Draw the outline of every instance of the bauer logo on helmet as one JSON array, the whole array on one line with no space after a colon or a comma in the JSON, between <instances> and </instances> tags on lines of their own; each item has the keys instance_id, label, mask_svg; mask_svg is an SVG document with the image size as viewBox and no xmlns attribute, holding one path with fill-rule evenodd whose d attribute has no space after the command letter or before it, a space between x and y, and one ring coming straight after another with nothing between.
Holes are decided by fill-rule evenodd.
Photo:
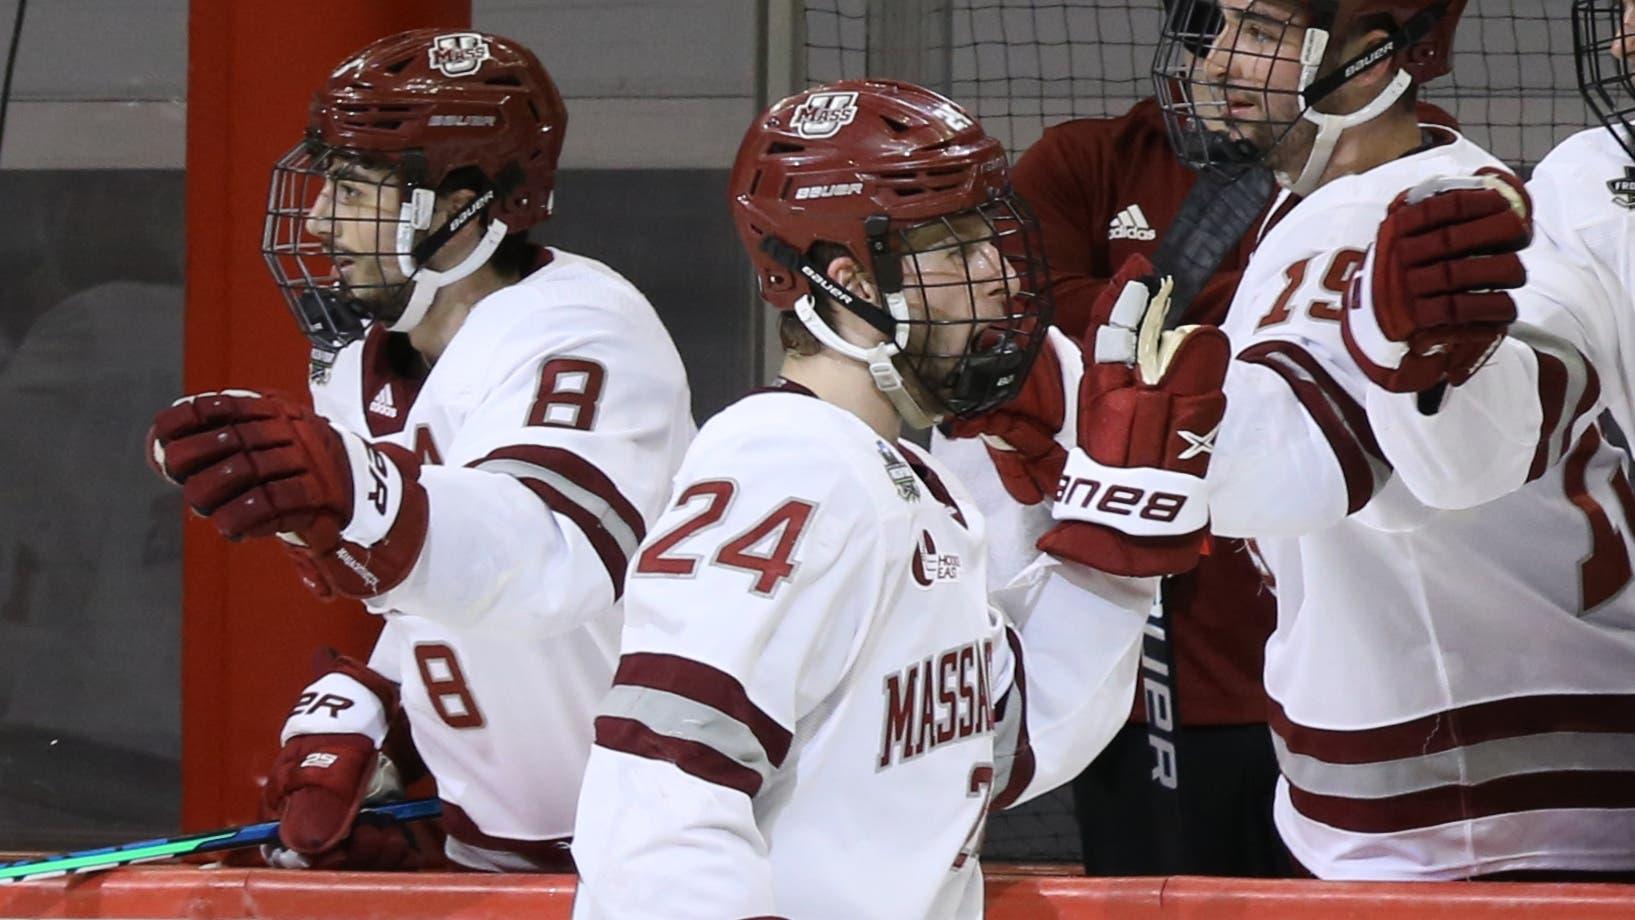
<instances>
[{"instance_id":1,"label":"bauer logo on helmet","mask_svg":"<svg viewBox=\"0 0 1635 920\"><path fill-rule=\"evenodd\" d=\"M790 120L790 127L803 137L817 139L833 137L844 126L852 123L857 113L857 92L820 92L811 94L793 113Z\"/></svg>"},{"instance_id":2,"label":"bauer logo on helmet","mask_svg":"<svg viewBox=\"0 0 1635 920\"><path fill-rule=\"evenodd\" d=\"M490 45L482 34L469 32L436 35L428 52L430 66L449 77L460 77L475 73L483 63L491 58Z\"/></svg>"}]
</instances>

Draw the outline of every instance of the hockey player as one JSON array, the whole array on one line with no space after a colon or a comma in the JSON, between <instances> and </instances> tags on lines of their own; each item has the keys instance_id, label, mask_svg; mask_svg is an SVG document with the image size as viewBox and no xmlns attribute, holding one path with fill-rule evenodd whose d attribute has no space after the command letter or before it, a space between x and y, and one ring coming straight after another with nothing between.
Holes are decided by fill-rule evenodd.
<instances>
[{"instance_id":1,"label":"hockey player","mask_svg":"<svg viewBox=\"0 0 1635 920\"><path fill-rule=\"evenodd\" d=\"M1493 186L1520 202L1519 185L1496 160L1450 130L1415 122L1415 88L1446 72L1462 1L1452 0L1181 0L1169 18L1159 50L1158 89L1178 150L1207 170L1234 158L1261 157L1285 186L1244 272L1224 326L1236 355L1226 381L1228 404L1208 476L1214 531L1255 538L1278 584L1279 621L1266 649L1266 684L1282 775L1275 807L1277 826L1296 860L1323 878L1444 879L1519 873L1609 872L1635 869L1635 809L1623 790L1632 778L1626 710L1635 686L1635 647L1628 630L1635 601L1579 562L1628 554L1631 527L1600 527L1610 514L1620 516L1620 455L1591 436L1577 442L1576 479L1557 467L1514 495L1470 513L1440 513L1419 504L1392 472L1361 407L1369 380L1342 342L1340 301L1396 196L1433 177L1494 170ZM1482 349L1442 349L1426 355L1458 375L1468 373ZM1506 206L1509 235L1525 234L1522 213Z\"/></svg>"},{"instance_id":2,"label":"hockey player","mask_svg":"<svg viewBox=\"0 0 1635 920\"><path fill-rule=\"evenodd\" d=\"M1216 330L1159 340L1155 311L1140 344L1146 373L1137 373L1134 329L1117 329L1089 367L1057 332L1049 345L1086 384L1047 380L1089 408L1068 433L1074 477L1107 483L1099 512L1080 481L1044 540L1051 551L1007 590L1003 611L990 606L985 576L984 521L963 489L931 455L897 439L901 426L981 413L1016 394L1043 343L1049 296L1036 296L1037 262L1016 275L999 251L1038 258L1031 221L1009 193L1004 149L950 100L910 84L854 81L820 87L774 104L745 135L729 182L735 219L767 300L779 308L787 356L780 385L745 397L705 425L676 478L676 496L632 567L620 668L599 716L573 844L582 879L576 917L974 918L983 912L978 853L986 813L1041 793L1077 774L1122 722L1130 702L1140 632L1154 580L1098 573L1080 563L1122 561L1146 575L1192 564L1205 533L1198 490L1208 455L1185 454L1182 436L1214 427L1227 352Z\"/></svg>"},{"instance_id":3,"label":"hockey player","mask_svg":"<svg viewBox=\"0 0 1635 920\"><path fill-rule=\"evenodd\" d=\"M1565 462L1572 482L1582 477L1583 450L1569 449L1594 434L1591 426L1603 406L1627 432L1635 429L1635 369L1635 159L1630 120L1635 104L1629 64L1635 52L1635 1L1581 0L1573 5L1580 91L1604 124L1568 138L1539 164L1529 185L1537 241L1516 255L1527 240L1504 231L1505 196L1461 175L1444 177L1394 203L1347 305L1346 322L1351 348L1367 366L1411 365L1428 349L1469 347L1489 355L1470 377L1450 375L1435 365L1410 373L1381 374L1366 403L1383 447L1415 494L1437 507L1468 508L1507 494ZM1620 557L1591 560L1620 587L1630 562ZM1599 528L1612 528L1631 511L1620 514L1596 513ZM1620 478L1619 499L1635 506L1635 496Z\"/></svg>"},{"instance_id":4,"label":"hockey player","mask_svg":"<svg viewBox=\"0 0 1635 920\"><path fill-rule=\"evenodd\" d=\"M1181 723L1177 731L1182 778L1179 785L1184 839L1171 839L1176 829L1158 806L1142 692L1138 692L1129 722L1072 785L1085 871L1093 875L1198 874L1252 876L1286 874L1286 856L1270 818L1277 767L1265 725L1266 699L1261 684L1263 648L1275 622L1275 602L1241 541L1220 539L1191 571L1165 578L1161 591L1169 622L1182 624L1170 632ZM1132 254L1152 255L1196 177L1174 154L1157 101L1149 97L1117 117L1076 119L1052 126L1017 161L1012 172L1014 187L1039 220L1057 326L1074 340L1083 336L1115 270ZM980 441L933 437L932 453L959 476L988 521L989 585L1002 586L1035 556L1037 515L1008 495ZM1218 324L1223 318L1254 237L1249 233L1186 312L1187 322Z\"/></svg>"},{"instance_id":5,"label":"hockey player","mask_svg":"<svg viewBox=\"0 0 1635 920\"><path fill-rule=\"evenodd\" d=\"M531 51L487 33L422 30L382 38L341 63L314 101L307 134L274 168L264 246L271 270L313 344L312 409L278 396L232 390L189 397L157 415L152 442L156 464L181 487L186 502L230 539L281 537L313 590L361 599L387 622L368 664L341 658L302 694L286 724L264 799L281 821L277 866L412 866L426 858L379 828L351 826L361 800L384 791L419 759L439 784L449 859L487 871L563 868L596 703L607 692L614 666L627 561L666 498L667 482L693 432L683 365L651 306L631 284L597 261L528 243L526 230L548 217L566 117L557 88ZM381 749L404 752L394 767Z\"/></svg>"}]
</instances>

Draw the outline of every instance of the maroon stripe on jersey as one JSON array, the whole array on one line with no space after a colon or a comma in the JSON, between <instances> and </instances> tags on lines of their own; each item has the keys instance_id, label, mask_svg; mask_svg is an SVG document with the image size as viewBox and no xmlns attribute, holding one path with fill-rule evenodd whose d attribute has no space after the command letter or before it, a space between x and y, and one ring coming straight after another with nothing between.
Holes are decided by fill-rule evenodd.
<instances>
[{"instance_id":1,"label":"maroon stripe on jersey","mask_svg":"<svg viewBox=\"0 0 1635 920\"><path fill-rule=\"evenodd\" d=\"M1537 390L1541 409L1541 419L1538 442L1533 461L1528 473L1528 482L1536 479L1549 469L1554 458L1564 455L1569 449L1574 425L1598 402L1600 390L1599 379L1593 366L1575 351L1574 363L1586 377L1576 406L1567 406L1571 376L1566 360L1534 346L1538 370Z\"/></svg>"},{"instance_id":2,"label":"maroon stripe on jersey","mask_svg":"<svg viewBox=\"0 0 1635 920\"><path fill-rule=\"evenodd\" d=\"M1015 630L1007 627L1005 633L1014 663L1011 688L997 702L995 708L995 722L1003 720L1010 705L1013 701L1017 707L1016 717L1020 720L1014 752L995 752L996 757L1011 756L1012 762L1006 784L993 798L990 810L1001 810L1012 805L1032 781L1036 770L1036 759L1032 750L1028 733L1025 672L1023 650L1019 636Z\"/></svg>"},{"instance_id":3,"label":"maroon stripe on jersey","mask_svg":"<svg viewBox=\"0 0 1635 920\"><path fill-rule=\"evenodd\" d=\"M1238 355L1238 359L1268 368L1284 380L1327 440L1341 468L1347 492L1347 513L1354 513L1367 504L1384 482L1375 475L1375 464L1390 468L1373 434L1364 410L1312 356L1299 346L1285 341L1266 341L1249 347Z\"/></svg>"},{"instance_id":4,"label":"maroon stripe on jersey","mask_svg":"<svg viewBox=\"0 0 1635 920\"><path fill-rule=\"evenodd\" d=\"M899 445L899 450L910 467L927 487L932 496L947 508L955 521L962 527L968 529L968 524L958 504L953 498L951 493L935 471L931 467L924 463L908 448Z\"/></svg>"},{"instance_id":5,"label":"maroon stripe on jersey","mask_svg":"<svg viewBox=\"0 0 1635 920\"><path fill-rule=\"evenodd\" d=\"M1554 356L1535 350L1538 373L1537 389L1542 415L1537 446L1527 477L1530 482L1540 477L1550 467L1551 449L1565 405L1568 376L1564 363Z\"/></svg>"},{"instance_id":6,"label":"maroon stripe on jersey","mask_svg":"<svg viewBox=\"0 0 1635 920\"><path fill-rule=\"evenodd\" d=\"M742 684L729 674L695 660L669 654L639 652L622 655L612 683L660 690L708 706L742 723L760 743L773 767L781 767L788 753L792 740L792 734L750 700Z\"/></svg>"},{"instance_id":7,"label":"maroon stripe on jersey","mask_svg":"<svg viewBox=\"0 0 1635 920\"><path fill-rule=\"evenodd\" d=\"M615 482L597 467L571 451L561 448L536 445L517 445L495 449L481 459L466 465L474 468L491 459L515 460L554 471L602 499L635 534L638 540L645 536L645 524L639 511L622 493Z\"/></svg>"},{"instance_id":8,"label":"maroon stripe on jersey","mask_svg":"<svg viewBox=\"0 0 1635 920\"><path fill-rule=\"evenodd\" d=\"M1594 609L1618 594L1632 578L1631 563L1623 535L1613 524L1606 508L1589 493L1586 477L1588 466L1603 444L1597 427L1591 426L1584 434L1562 464L1563 486L1567 499L1585 515L1591 529L1591 553L1579 562L1582 610ZM1627 516L1628 507L1624 497L1628 485L1621 467L1614 476L1615 492ZM1617 483L1621 480L1625 488L1618 490Z\"/></svg>"},{"instance_id":9,"label":"maroon stripe on jersey","mask_svg":"<svg viewBox=\"0 0 1635 920\"><path fill-rule=\"evenodd\" d=\"M491 460L510 460L536 466L555 473L602 500L632 532L637 543L645 536L645 525L640 514L609 477L592 464L566 449L536 445L517 445L497 449L466 466L476 468ZM578 527L599 557L610 579L615 601L622 596L628 559L625 549L592 509L587 509L547 483L529 477L518 477L517 481L540 498L549 509L566 517Z\"/></svg>"},{"instance_id":10,"label":"maroon stripe on jersey","mask_svg":"<svg viewBox=\"0 0 1635 920\"><path fill-rule=\"evenodd\" d=\"M605 748L640 757L672 763L684 772L704 781L736 790L752 798L757 793L762 783L760 774L705 744L660 734L639 721L615 716L602 715L595 718L595 743Z\"/></svg>"},{"instance_id":11,"label":"maroon stripe on jersey","mask_svg":"<svg viewBox=\"0 0 1635 920\"><path fill-rule=\"evenodd\" d=\"M595 516L581 506L573 502L557 490L537 480L523 478L516 481L540 498L549 510L562 514L579 528L593 548L606 571L612 585L614 601L622 597L625 574L628 564L628 557L618 543L602 526Z\"/></svg>"},{"instance_id":12,"label":"maroon stripe on jersey","mask_svg":"<svg viewBox=\"0 0 1635 920\"><path fill-rule=\"evenodd\" d=\"M449 836L472 847L515 854L529 860L538 872L575 873L576 869L570 850L571 837L531 840L493 836L483 832L464 810L457 804L445 800L441 803L443 824Z\"/></svg>"},{"instance_id":13,"label":"maroon stripe on jersey","mask_svg":"<svg viewBox=\"0 0 1635 920\"><path fill-rule=\"evenodd\" d=\"M1315 794L1290 785L1291 804L1305 817L1342 830L1363 833L1390 833L1499 815L1547 809L1635 809L1635 769L1624 771L1595 771L1565 770L1513 775L1476 785L1450 785L1386 798L1352 798Z\"/></svg>"},{"instance_id":14,"label":"maroon stripe on jersey","mask_svg":"<svg viewBox=\"0 0 1635 920\"><path fill-rule=\"evenodd\" d=\"M1501 699L1438 712L1396 724L1367 729L1345 730L1311 728L1291 721L1278 700L1268 699L1268 723L1292 753L1306 755L1332 764L1370 764L1437 753L1457 747L1508 738L1556 732L1611 733L1635 733L1635 695L1591 694L1551 694Z\"/></svg>"}]
</instances>

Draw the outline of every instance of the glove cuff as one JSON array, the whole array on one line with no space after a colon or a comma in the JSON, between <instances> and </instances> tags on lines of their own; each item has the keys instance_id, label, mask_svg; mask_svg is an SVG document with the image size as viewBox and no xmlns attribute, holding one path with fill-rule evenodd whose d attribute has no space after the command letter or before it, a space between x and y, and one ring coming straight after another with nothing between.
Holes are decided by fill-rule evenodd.
<instances>
[{"instance_id":1,"label":"glove cuff","mask_svg":"<svg viewBox=\"0 0 1635 920\"><path fill-rule=\"evenodd\" d=\"M418 560L426 540L429 517L429 495L419 479L419 463L413 454L393 444L370 444L369 463L383 462L387 469L386 485L397 498L386 502L386 510L372 523L358 524L358 512L341 535L341 543L324 551L310 553L313 568L324 584L309 586L322 596L325 590L355 598L372 598L392 590L406 579ZM354 509L369 506L366 516L375 514L375 507L366 494L354 498ZM370 536L380 531L379 524L389 519L387 529L370 544L354 540L352 536Z\"/></svg>"},{"instance_id":2,"label":"glove cuff","mask_svg":"<svg viewBox=\"0 0 1635 920\"><path fill-rule=\"evenodd\" d=\"M1068 520L1058 525L1043 535L1036 543L1038 549L1056 558L1080 564L1111 575L1129 577L1150 577L1185 573L1196 566L1207 537L1206 530L1170 537L1136 538L1103 526Z\"/></svg>"},{"instance_id":3,"label":"glove cuff","mask_svg":"<svg viewBox=\"0 0 1635 920\"><path fill-rule=\"evenodd\" d=\"M1410 352L1407 343L1389 339L1380 325L1376 313L1374 275L1376 269L1377 247L1370 247L1364 263L1353 278L1344 299L1342 314L1342 334L1347 350L1359 368L1370 381L1379 386L1388 386Z\"/></svg>"},{"instance_id":4,"label":"glove cuff","mask_svg":"<svg viewBox=\"0 0 1635 920\"><path fill-rule=\"evenodd\" d=\"M332 425L344 448L352 481L352 504L350 520L340 532L341 539L367 548L386 538L391 531L408 498L406 492L418 477L418 460L401 450L391 451L387 445L377 445L348 430Z\"/></svg>"},{"instance_id":5,"label":"glove cuff","mask_svg":"<svg viewBox=\"0 0 1635 920\"><path fill-rule=\"evenodd\" d=\"M1202 477L1183 472L1147 467L1115 467L1103 465L1077 446L1069 453L1057 490L1051 516L1056 520L1094 524L1134 537L1170 537L1190 534L1206 529L1209 519L1206 484Z\"/></svg>"},{"instance_id":6,"label":"glove cuff","mask_svg":"<svg viewBox=\"0 0 1635 920\"><path fill-rule=\"evenodd\" d=\"M288 744L293 737L305 735L357 734L368 738L377 749L383 744L388 728L389 714L380 697L367 685L349 674L333 671L322 676L304 689L284 726L280 736L281 745Z\"/></svg>"}]
</instances>

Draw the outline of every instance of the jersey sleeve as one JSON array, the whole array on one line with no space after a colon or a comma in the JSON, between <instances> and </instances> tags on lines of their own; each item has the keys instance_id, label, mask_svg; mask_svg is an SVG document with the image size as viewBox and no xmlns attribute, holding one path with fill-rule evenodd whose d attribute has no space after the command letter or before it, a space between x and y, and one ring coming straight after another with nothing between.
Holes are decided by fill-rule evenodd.
<instances>
[{"instance_id":1,"label":"jersey sleeve","mask_svg":"<svg viewBox=\"0 0 1635 920\"><path fill-rule=\"evenodd\" d=\"M640 552L629 583L620 665L595 722L595 740L579 801L574 851L582 879L575 917L715 918L777 916L767 845L754 816L756 799L784 766L797 722L835 689L857 651L882 575L875 571L879 520L865 497L815 440L758 436L746 429L717 438L707 428L677 478L677 496Z\"/></svg>"},{"instance_id":2,"label":"jersey sleeve","mask_svg":"<svg viewBox=\"0 0 1635 920\"><path fill-rule=\"evenodd\" d=\"M450 407L464 417L440 464L423 466L420 479L428 494L430 511L425 546L402 584L368 602L372 610L395 609L453 625L545 635L561 634L606 611L623 593L626 564L664 500L669 476L692 430L684 373L667 338L622 326L607 310L554 303L549 310L519 310L515 322L487 331L493 342L484 366L472 367L469 404ZM484 301L483 310L505 306Z\"/></svg>"},{"instance_id":3,"label":"jersey sleeve","mask_svg":"<svg viewBox=\"0 0 1635 920\"><path fill-rule=\"evenodd\" d=\"M1499 498L1538 478L1565 456L1581 434L1597 418L1603 405L1598 364L1619 373L1618 335L1612 324L1613 307L1603 286L1543 238L1522 255L1528 271L1528 286L1515 292L1518 320L1478 372L1463 385L1426 394L1399 394L1371 387L1366 397L1369 420L1396 473L1419 500L1438 508L1465 509Z\"/></svg>"},{"instance_id":4,"label":"jersey sleeve","mask_svg":"<svg viewBox=\"0 0 1635 920\"><path fill-rule=\"evenodd\" d=\"M1366 255L1350 241L1378 223L1372 208L1345 206L1326 209L1319 226L1280 227L1279 239L1267 235L1245 275L1246 288L1239 291L1227 323L1236 353L1225 382L1227 405L1207 477L1213 533L1237 537L1297 536L1324 528L1351 516L1386 529L1411 529L1429 513L1406 489L1392 483L1392 469L1371 428L1365 406L1367 382L1345 351L1340 324L1342 296ZM1299 250L1283 254L1277 246L1308 234L1318 238L1293 240ZM1290 218L1316 225L1316 216L1297 211Z\"/></svg>"},{"instance_id":5,"label":"jersey sleeve","mask_svg":"<svg viewBox=\"0 0 1635 920\"><path fill-rule=\"evenodd\" d=\"M1115 577L1074 564L1043 557L991 596L1003 637L994 642L995 748L994 810L1013 806L1065 784L1083 771L1125 722L1133 702L1142 632L1159 580Z\"/></svg>"}]
</instances>

